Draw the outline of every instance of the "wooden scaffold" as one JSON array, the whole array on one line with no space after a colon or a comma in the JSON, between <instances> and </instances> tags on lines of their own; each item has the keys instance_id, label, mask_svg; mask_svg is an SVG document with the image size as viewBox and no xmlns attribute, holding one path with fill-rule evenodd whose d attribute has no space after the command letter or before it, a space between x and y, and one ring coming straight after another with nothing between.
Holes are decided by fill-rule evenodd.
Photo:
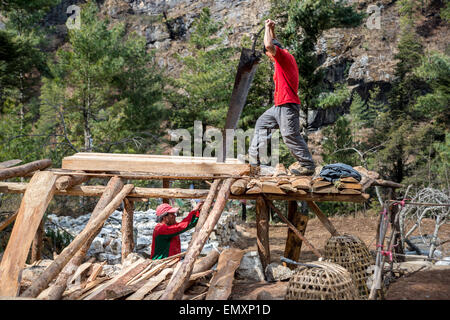
<instances>
[{"instance_id":1,"label":"wooden scaffold","mask_svg":"<svg viewBox=\"0 0 450 320\"><path fill-rule=\"evenodd\" d=\"M0 164L0 180L18 177L32 177L28 183L0 181L0 193L15 193L24 194L18 212L3 223L0 228L15 221L11 234L0 265L0 296L17 297L20 291L20 275L31 247L33 248L32 260L38 260L43 229L42 222L45 211L54 195L100 197L86 226L31 285L22 293L20 297L47 299L61 299L64 295L68 281L82 271L83 262L90 245L110 215L123 203L122 226L122 262L133 250L133 221L134 201L145 201L149 198L159 198L166 202L170 199L206 199L187 251L177 256L155 261L138 261L124 270L116 277L101 284L95 279L103 265L97 265L91 276L91 282L77 298L92 299L112 298L105 293L116 290L115 297L126 296L130 299L141 299L161 283L166 283L165 289L152 298L167 299L182 299L185 291L195 279L211 273L209 269L219 260L217 273L233 274L236 267L222 261L240 261L242 253L228 249L220 254L215 251L198 261L198 257L220 217L228 200L235 199L256 200L257 249L264 269L270 262L269 231L269 209L279 216L289 228L285 252L286 258L297 261L300 255L300 247L303 242L320 258L320 253L304 236L308 218L298 212L297 201L305 201L332 236L339 234L327 217L323 214L316 203L321 201L364 202L370 197L363 190L372 185L402 187L398 184L373 177L365 171L361 182L344 177L337 185L318 178L290 176L281 165L273 176L251 175L249 164L243 164L234 159L228 159L223 163L217 163L215 158L183 157L157 155L78 153L63 159L62 168L51 168L51 161L47 159L16 166L19 161L10 161ZM183 180L211 181L209 189L192 189L170 188L170 180ZM152 180L163 180L163 188L145 188L127 184L126 180ZM288 215L287 219L273 204L272 200L283 200L288 202ZM230 289L221 293L215 292L206 293L206 299L227 299ZM107 186L82 184L91 178L108 179ZM216 276L210 288L231 286Z\"/></svg>"}]
</instances>

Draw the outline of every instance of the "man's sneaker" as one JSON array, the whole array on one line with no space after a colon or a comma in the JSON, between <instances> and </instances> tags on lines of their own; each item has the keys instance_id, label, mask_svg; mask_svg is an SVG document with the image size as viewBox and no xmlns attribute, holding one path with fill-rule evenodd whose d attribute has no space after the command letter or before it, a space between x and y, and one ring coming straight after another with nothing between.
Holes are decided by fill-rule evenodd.
<instances>
[{"instance_id":1,"label":"man's sneaker","mask_svg":"<svg viewBox=\"0 0 450 320\"><path fill-rule=\"evenodd\" d=\"M289 166L289 170L291 173L292 174L298 176L310 176L314 175L315 171L315 169L313 168L309 168L303 167L297 162L296 162Z\"/></svg>"}]
</instances>

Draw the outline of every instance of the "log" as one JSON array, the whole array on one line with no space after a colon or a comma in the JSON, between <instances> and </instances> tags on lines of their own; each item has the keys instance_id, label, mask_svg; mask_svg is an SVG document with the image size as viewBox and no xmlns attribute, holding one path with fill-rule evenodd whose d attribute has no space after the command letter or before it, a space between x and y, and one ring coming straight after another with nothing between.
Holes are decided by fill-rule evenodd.
<instances>
[{"instance_id":1,"label":"log","mask_svg":"<svg viewBox=\"0 0 450 320\"><path fill-rule=\"evenodd\" d=\"M188 283L188 280L192 272L193 266L205 243L209 237L213 229L220 217L225 207L227 201L230 195L230 188L235 179L231 178L227 178L223 183L218 193L217 199L214 206L204 224L202 228L198 232L196 237L194 234L186 254L185 258L179 268L174 273L164 293L161 297L161 300L178 300L182 298L185 288Z\"/></svg>"},{"instance_id":2,"label":"log","mask_svg":"<svg viewBox=\"0 0 450 320\"><path fill-rule=\"evenodd\" d=\"M248 189L246 193L247 194L251 195L254 194L260 194L262 191L261 187L257 186L255 186L253 187Z\"/></svg>"},{"instance_id":3,"label":"log","mask_svg":"<svg viewBox=\"0 0 450 320\"><path fill-rule=\"evenodd\" d=\"M2 169L0 169L0 180L3 180L15 177L22 177L34 171L41 170L49 167L52 165L52 161L49 159L45 159L43 160L39 160L35 161L22 165L14 167Z\"/></svg>"},{"instance_id":4,"label":"log","mask_svg":"<svg viewBox=\"0 0 450 320\"><path fill-rule=\"evenodd\" d=\"M13 222L14 222L17 217L17 216L19 212L18 211L3 221L0 226L0 231L1 231L7 227Z\"/></svg>"},{"instance_id":5,"label":"log","mask_svg":"<svg viewBox=\"0 0 450 320\"><path fill-rule=\"evenodd\" d=\"M317 189L328 186L331 186L332 184L331 182L325 181L315 181L312 183L312 187L314 190Z\"/></svg>"},{"instance_id":6,"label":"log","mask_svg":"<svg viewBox=\"0 0 450 320\"><path fill-rule=\"evenodd\" d=\"M362 188L362 186L358 183L340 183L338 186L339 189L350 189L361 190Z\"/></svg>"},{"instance_id":7,"label":"log","mask_svg":"<svg viewBox=\"0 0 450 320\"><path fill-rule=\"evenodd\" d=\"M220 254L218 250L211 250L206 256L196 261L193 267L192 273L194 274L203 272L208 270L211 269L218 260Z\"/></svg>"},{"instance_id":8,"label":"log","mask_svg":"<svg viewBox=\"0 0 450 320\"><path fill-rule=\"evenodd\" d=\"M93 240L97 235L103 225L103 223L97 230L96 229L74 256L67 264L58 275L56 280L49 291L47 297L48 300L60 300L66 288L67 281L75 271L76 271L83 261L87 252L90 247ZM108 183L102 196L93 211L85 228L87 228L89 225L113 199L120 191L124 186L122 179L117 177L112 177Z\"/></svg>"},{"instance_id":9,"label":"log","mask_svg":"<svg viewBox=\"0 0 450 320\"><path fill-rule=\"evenodd\" d=\"M0 296L17 296L19 289L19 276L21 271L25 264L32 241L41 222L43 216L54 194L56 177L53 173L41 171L37 173L33 176L23 197L19 208L17 217L2 259L0 266Z\"/></svg>"},{"instance_id":10,"label":"log","mask_svg":"<svg viewBox=\"0 0 450 320\"><path fill-rule=\"evenodd\" d=\"M358 183L360 182L356 179L352 177L344 177L340 178L341 183L342 182L354 183Z\"/></svg>"},{"instance_id":11,"label":"log","mask_svg":"<svg viewBox=\"0 0 450 320\"><path fill-rule=\"evenodd\" d=\"M281 213L279 209L275 207L271 200L268 200L266 197L266 202L274 211L280 218L284 222L288 225L288 226L304 243L310 247L313 252L318 258L322 257L318 250L309 242L285 216Z\"/></svg>"},{"instance_id":12,"label":"log","mask_svg":"<svg viewBox=\"0 0 450 320\"><path fill-rule=\"evenodd\" d=\"M126 198L124 200L124 207L122 215L122 226L121 230L122 236L121 258L122 264L126 258L129 254L133 252L134 247L133 228L134 203L127 198Z\"/></svg>"},{"instance_id":13,"label":"log","mask_svg":"<svg viewBox=\"0 0 450 320\"><path fill-rule=\"evenodd\" d=\"M308 206L309 206L319 219L332 236L338 236L339 234L329 219L325 216L317 205L312 201L307 201Z\"/></svg>"},{"instance_id":14,"label":"log","mask_svg":"<svg viewBox=\"0 0 450 320\"><path fill-rule=\"evenodd\" d=\"M218 264L217 271L211 280L210 286L205 298L205 300L227 300L231 293L234 277L235 271L239 266L242 258L244 254L244 251L236 248L231 248L225 250L220 254Z\"/></svg>"},{"instance_id":15,"label":"log","mask_svg":"<svg viewBox=\"0 0 450 320\"><path fill-rule=\"evenodd\" d=\"M85 228L75 238L56 258L46 269L40 277L24 292L22 296L27 297L36 297L57 275L78 251L98 230L121 203L126 196L130 193L134 186L130 184L126 184L123 188L113 199L93 220L89 221Z\"/></svg>"},{"instance_id":16,"label":"log","mask_svg":"<svg viewBox=\"0 0 450 320\"><path fill-rule=\"evenodd\" d=\"M263 268L264 271L269 263L270 265L270 258L269 235L269 214L267 205L263 197L259 197L256 201L256 217L257 239L257 245L258 251Z\"/></svg>"},{"instance_id":17,"label":"log","mask_svg":"<svg viewBox=\"0 0 450 320\"><path fill-rule=\"evenodd\" d=\"M361 191L353 189L343 189L338 191L340 192L338 193L343 194L361 194Z\"/></svg>"},{"instance_id":18,"label":"log","mask_svg":"<svg viewBox=\"0 0 450 320\"><path fill-rule=\"evenodd\" d=\"M245 179L238 179L240 180L236 180L231 187L231 193L235 195L240 195L245 193L247 184L247 180Z\"/></svg>"},{"instance_id":19,"label":"log","mask_svg":"<svg viewBox=\"0 0 450 320\"><path fill-rule=\"evenodd\" d=\"M173 188L169 189L157 188L145 188L135 187L127 198L133 201L150 198L160 198L165 197L187 199L203 199L207 197L209 190L201 189L183 189ZM321 201L360 202L364 202L370 198L368 194L355 195L337 194L318 194L307 192L304 190L298 189L296 193L292 193L283 195L273 194L264 194L269 200L288 200L311 201ZM78 185L63 191L56 190L55 195L83 196L94 197L98 197L102 195L106 186L82 186ZM7 187L6 193L24 193L28 183L6 182L0 182L0 188ZM230 195L228 199L239 199L256 200L260 194L249 194L249 191L242 195Z\"/></svg>"},{"instance_id":20,"label":"log","mask_svg":"<svg viewBox=\"0 0 450 320\"><path fill-rule=\"evenodd\" d=\"M280 189L281 189L285 192L288 193L297 193L297 189L291 186L291 184L281 184L283 185L279 185Z\"/></svg>"},{"instance_id":21,"label":"log","mask_svg":"<svg viewBox=\"0 0 450 320\"><path fill-rule=\"evenodd\" d=\"M208 213L211 207L213 202L217 195L219 185L221 181L220 179L216 179L211 186L205 201L202 207L200 212L199 219L196 226L195 225L195 230L194 234L196 234L198 230L200 230L207 218Z\"/></svg>"},{"instance_id":22,"label":"log","mask_svg":"<svg viewBox=\"0 0 450 320\"><path fill-rule=\"evenodd\" d=\"M147 294L157 286L163 281L165 280L167 276L173 272L173 268L167 268L162 271L156 276L147 281L142 287L133 294L127 298L125 299L128 300L142 300L145 296Z\"/></svg>"},{"instance_id":23,"label":"log","mask_svg":"<svg viewBox=\"0 0 450 320\"><path fill-rule=\"evenodd\" d=\"M312 191L317 194L338 194L340 193L338 189L337 188L333 186L328 186L330 187L323 187L317 190L315 189Z\"/></svg>"},{"instance_id":24,"label":"log","mask_svg":"<svg viewBox=\"0 0 450 320\"><path fill-rule=\"evenodd\" d=\"M37 261L41 260L42 256L43 243L44 229L44 219L41 219L41 221L37 230L34 238L32 243L31 252L30 263L33 263Z\"/></svg>"},{"instance_id":25,"label":"log","mask_svg":"<svg viewBox=\"0 0 450 320\"><path fill-rule=\"evenodd\" d=\"M298 203L295 201L288 201L288 219L297 230L304 236L309 218L308 219L308 215L302 214L298 210ZM284 253L284 257L296 261L298 261L300 257L302 244L302 240L298 237L295 234L290 228L288 231ZM294 269L297 267L294 265L289 265L290 269Z\"/></svg>"},{"instance_id":26,"label":"log","mask_svg":"<svg viewBox=\"0 0 450 320\"><path fill-rule=\"evenodd\" d=\"M87 181L90 179L90 176L84 175L65 175L59 177L56 182L56 188L59 190L65 190L69 188ZM76 173L84 173L83 171L79 171Z\"/></svg>"},{"instance_id":27,"label":"log","mask_svg":"<svg viewBox=\"0 0 450 320\"><path fill-rule=\"evenodd\" d=\"M163 188L169 188L170 186L170 180L168 179L162 179L162 184ZM162 202L165 203L169 204L169 198L162 198Z\"/></svg>"}]
</instances>

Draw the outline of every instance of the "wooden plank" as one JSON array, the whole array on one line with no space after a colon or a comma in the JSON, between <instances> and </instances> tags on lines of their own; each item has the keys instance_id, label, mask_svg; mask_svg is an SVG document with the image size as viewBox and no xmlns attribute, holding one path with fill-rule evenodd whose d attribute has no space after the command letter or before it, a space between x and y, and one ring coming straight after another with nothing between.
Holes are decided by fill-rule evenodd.
<instances>
[{"instance_id":1,"label":"wooden plank","mask_svg":"<svg viewBox=\"0 0 450 320\"><path fill-rule=\"evenodd\" d=\"M261 190L263 193L280 194L287 194L274 182L263 182L261 185Z\"/></svg>"},{"instance_id":2,"label":"wooden plank","mask_svg":"<svg viewBox=\"0 0 450 320\"><path fill-rule=\"evenodd\" d=\"M140 171L154 173L177 173L184 174L188 172L191 174L220 174L237 175L241 172L247 169L250 165L241 163L236 159L227 159L225 163L218 163L216 158L170 156L110 154L92 154L88 153L83 155L77 154L69 157L65 157L62 161L62 168L65 169L89 171L98 171L100 167L104 171L127 171L131 172Z\"/></svg>"},{"instance_id":3,"label":"wooden plank","mask_svg":"<svg viewBox=\"0 0 450 320\"><path fill-rule=\"evenodd\" d=\"M292 186L298 189L309 190L311 186L311 182L310 179L304 178L297 178L291 182Z\"/></svg>"},{"instance_id":4,"label":"wooden plank","mask_svg":"<svg viewBox=\"0 0 450 320\"><path fill-rule=\"evenodd\" d=\"M340 192L338 193L343 194L361 194L361 191L353 189L343 189L338 191Z\"/></svg>"},{"instance_id":5,"label":"wooden plank","mask_svg":"<svg viewBox=\"0 0 450 320\"><path fill-rule=\"evenodd\" d=\"M257 240L257 245L258 251L262 265L264 270L270 262L270 257L269 234L269 214L267 205L263 197L259 197L256 201L256 207L255 205L256 213L256 218Z\"/></svg>"},{"instance_id":6,"label":"wooden plank","mask_svg":"<svg viewBox=\"0 0 450 320\"><path fill-rule=\"evenodd\" d=\"M309 218L308 219L308 215L301 214L298 210L298 205L297 201L288 201L288 219L297 230L304 236ZM300 257L302 244L302 240L289 228L288 231L284 253L284 257L296 261L298 261ZM289 265L289 268L294 269L297 267L294 265Z\"/></svg>"},{"instance_id":7,"label":"wooden plank","mask_svg":"<svg viewBox=\"0 0 450 320\"><path fill-rule=\"evenodd\" d=\"M286 193L297 193L297 189L291 186L293 185L290 184L281 184L283 185L279 185L280 189L281 189Z\"/></svg>"},{"instance_id":8,"label":"wooden plank","mask_svg":"<svg viewBox=\"0 0 450 320\"><path fill-rule=\"evenodd\" d=\"M56 176L52 173L48 172L37 172L32 178L22 199L18 214L0 265L0 296L17 296L19 289L19 275L25 264L31 244L47 207L53 196L55 189Z\"/></svg>"},{"instance_id":9,"label":"wooden plank","mask_svg":"<svg viewBox=\"0 0 450 320\"><path fill-rule=\"evenodd\" d=\"M337 188L333 186L328 186L330 187L323 187L319 189L313 189L313 192L317 194L338 194L340 193L338 189Z\"/></svg>"},{"instance_id":10,"label":"wooden plank","mask_svg":"<svg viewBox=\"0 0 450 320\"><path fill-rule=\"evenodd\" d=\"M234 195L240 195L245 193L247 184L247 180L245 179L239 179L235 181L231 187L231 193Z\"/></svg>"},{"instance_id":11,"label":"wooden plank","mask_svg":"<svg viewBox=\"0 0 450 320\"><path fill-rule=\"evenodd\" d=\"M330 233L333 236L338 236L339 234L329 219L325 216L317 205L312 201L307 201L308 206L310 207L322 223Z\"/></svg>"},{"instance_id":12,"label":"wooden plank","mask_svg":"<svg viewBox=\"0 0 450 320\"><path fill-rule=\"evenodd\" d=\"M168 179L162 179L162 184L163 188L170 188L170 180ZM169 204L169 198L162 198L162 202L165 203Z\"/></svg>"},{"instance_id":13,"label":"wooden plank","mask_svg":"<svg viewBox=\"0 0 450 320\"><path fill-rule=\"evenodd\" d=\"M320 188L328 186L331 186L332 184L331 182L325 181L316 181L312 183L312 187L314 190Z\"/></svg>"},{"instance_id":14,"label":"wooden plank","mask_svg":"<svg viewBox=\"0 0 450 320\"><path fill-rule=\"evenodd\" d=\"M133 218L134 212L134 202L129 200L130 199L125 198L123 204L124 202L124 207L122 215L122 226L121 230L122 238L121 254L121 258L122 264L126 258L129 254L133 252L134 246Z\"/></svg>"},{"instance_id":15,"label":"wooden plank","mask_svg":"<svg viewBox=\"0 0 450 320\"><path fill-rule=\"evenodd\" d=\"M227 300L231 293L234 277L235 271L239 266L242 258L244 254L244 251L236 248L230 248L225 250L220 254L217 268L217 272L216 272L211 280L210 286L205 298L205 300Z\"/></svg>"},{"instance_id":16,"label":"wooden plank","mask_svg":"<svg viewBox=\"0 0 450 320\"><path fill-rule=\"evenodd\" d=\"M8 168L16 165L22 162L22 160L18 159L14 159L12 160L11 160L0 162L0 169Z\"/></svg>"},{"instance_id":17,"label":"wooden plank","mask_svg":"<svg viewBox=\"0 0 450 320\"><path fill-rule=\"evenodd\" d=\"M74 239L56 258L45 270L41 276L21 295L25 297L36 297L51 282L83 245L104 223L115 210L134 187L133 185L127 183L123 188L103 210L93 220L88 223L81 233L78 234Z\"/></svg>"},{"instance_id":18,"label":"wooden plank","mask_svg":"<svg viewBox=\"0 0 450 320\"><path fill-rule=\"evenodd\" d=\"M90 177L86 175L65 175L58 177L58 178L56 182L56 188L59 190L65 190L69 188L87 181L91 178ZM79 173L83 174L85 172L81 171L76 172Z\"/></svg>"},{"instance_id":19,"label":"wooden plank","mask_svg":"<svg viewBox=\"0 0 450 320\"><path fill-rule=\"evenodd\" d=\"M352 177L344 177L340 178L341 183L342 182L354 183L358 183L360 182L356 179Z\"/></svg>"},{"instance_id":20,"label":"wooden plank","mask_svg":"<svg viewBox=\"0 0 450 320\"><path fill-rule=\"evenodd\" d=\"M252 195L259 194L262 192L262 188L256 185L254 187L250 188L246 191L246 194Z\"/></svg>"},{"instance_id":21,"label":"wooden plank","mask_svg":"<svg viewBox=\"0 0 450 320\"><path fill-rule=\"evenodd\" d=\"M92 272L87 280L88 284L89 283L96 280L98 276L101 272L103 268L107 261L102 261L104 262L94 264L93 269L92 267Z\"/></svg>"},{"instance_id":22,"label":"wooden plank","mask_svg":"<svg viewBox=\"0 0 450 320\"><path fill-rule=\"evenodd\" d=\"M49 159L45 159L43 160L39 160L35 161L22 165L14 167L2 169L0 169L0 180L3 180L8 179L14 177L22 177L31 172L44 169L51 166L53 162Z\"/></svg>"},{"instance_id":23,"label":"wooden plank","mask_svg":"<svg viewBox=\"0 0 450 320\"><path fill-rule=\"evenodd\" d=\"M221 181L220 179L216 179L212 184L209 191L205 201L200 211L199 219L196 226L195 227L195 232L198 232L202 227L207 218L208 214L209 211L217 195Z\"/></svg>"},{"instance_id":24,"label":"wooden plank","mask_svg":"<svg viewBox=\"0 0 450 320\"><path fill-rule=\"evenodd\" d=\"M144 285L133 294L127 298L125 299L128 300L142 300L145 296L147 294L157 286L163 281L165 280L167 276L173 272L173 268L167 268L160 272L157 276L152 278Z\"/></svg>"},{"instance_id":25,"label":"wooden plank","mask_svg":"<svg viewBox=\"0 0 450 320\"><path fill-rule=\"evenodd\" d=\"M0 226L0 231L1 231L11 224L13 222L14 222L17 217L17 216L19 212L18 211L3 221Z\"/></svg>"},{"instance_id":26,"label":"wooden plank","mask_svg":"<svg viewBox=\"0 0 450 320\"><path fill-rule=\"evenodd\" d=\"M361 190L362 188L362 186L358 183L341 183L338 185L339 189L352 189Z\"/></svg>"},{"instance_id":27,"label":"wooden plank","mask_svg":"<svg viewBox=\"0 0 450 320\"><path fill-rule=\"evenodd\" d=\"M145 188L135 187L128 197L132 201L138 200L144 198L161 198L165 196L170 198L191 199L205 199L210 191L206 189L185 189L173 188L169 189L157 188ZM369 199L369 195L363 193L359 195L345 194L317 194L298 189L296 193L292 193L284 195L270 194L265 194L269 200L288 200L311 201L319 202L324 201L353 202L364 202ZM54 195L84 196L95 197L101 196L105 189L105 186L76 186L63 191L56 190ZM27 187L27 183L9 182L0 182L0 187L7 187L7 193L24 193ZM242 195L234 195L230 194L229 199L239 199L256 200L260 194L249 194L247 190L247 193Z\"/></svg>"},{"instance_id":28,"label":"wooden plank","mask_svg":"<svg viewBox=\"0 0 450 320\"><path fill-rule=\"evenodd\" d=\"M164 293L160 299L163 300L178 300L182 298L186 286L193 269L193 266L204 245L209 237L213 229L220 217L225 207L227 201L230 195L230 188L235 179L231 178L227 178L223 183L219 191L215 204L203 226L198 232L193 235L190 245L187 251L186 255L179 268L176 269Z\"/></svg>"}]
</instances>

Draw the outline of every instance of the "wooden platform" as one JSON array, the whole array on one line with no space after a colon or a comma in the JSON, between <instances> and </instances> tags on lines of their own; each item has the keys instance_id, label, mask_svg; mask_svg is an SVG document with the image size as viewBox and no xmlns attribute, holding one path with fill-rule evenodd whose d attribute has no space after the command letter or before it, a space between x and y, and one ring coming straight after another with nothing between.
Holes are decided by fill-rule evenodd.
<instances>
[{"instance_id":1,"label":"wooden platform","mask_svg":"<svg viewBox=\"0 0 450 320\"><path fill-rule=\"evenodd\" d=\"M77 153L72 156L66 157L62 160L62 169L90 171L116 171L153 173L174 175L178 174L182 175L188 173L192 175L218 175L222 174L231 175L237 175L249 168L249 165L241 163L236 159L226 159L226 163L217 163L217 159L212 157L191 157L177 156L155 155L133 154L88 153Z\"/></svg>"}]
</instances>

